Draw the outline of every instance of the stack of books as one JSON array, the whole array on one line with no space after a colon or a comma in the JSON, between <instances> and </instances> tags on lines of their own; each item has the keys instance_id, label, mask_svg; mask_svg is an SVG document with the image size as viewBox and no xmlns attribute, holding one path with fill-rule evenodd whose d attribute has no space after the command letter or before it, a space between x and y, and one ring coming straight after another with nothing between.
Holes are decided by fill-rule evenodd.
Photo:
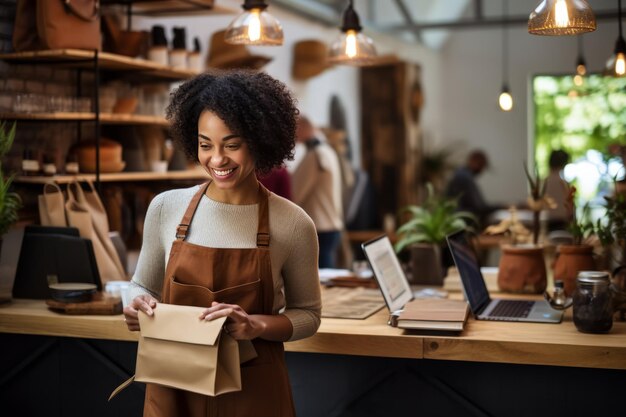
<instances>
[{"instance_id":1,"label":"stack of books","mask_svg":"<svg viewBox=\"0 0 626 417\"><path fill-rule=\"evenodd\" d=\"M469 307L466 301L437 298L413 299L405 305L404 309L400 311L395 320L392 319L392 324L400 328L405 329L437 331L456 332L463 331L466 322L469 315Z\"/></svg>"}]
</instances>

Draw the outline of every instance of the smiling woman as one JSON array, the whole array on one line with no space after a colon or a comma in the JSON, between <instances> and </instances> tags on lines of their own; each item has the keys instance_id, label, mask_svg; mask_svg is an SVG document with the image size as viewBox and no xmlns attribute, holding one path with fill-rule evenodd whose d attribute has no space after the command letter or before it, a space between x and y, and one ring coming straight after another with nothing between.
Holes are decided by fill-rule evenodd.
<instances>
[{"instance_id":1,"label":"smiling woman","mask_svg":"<svg viewBox=\"0 0 626 417\"><path fill-rule=\"evenodd\" d=\"M257 175L282 165L284 159L292 157L297 110L293 98L284 85L266 74L238 71L219 73L205 73L185 83L174 92L167 113L175 138L189 156L206 170L212 180L200 186L164 192L154 198L146 216L143 244L131 288L132 302L124 311L129 330L139 330L138 311L151 315L160 313L158 302L205 307L198 319L209 321L226 317L225 333L237 340L251 340L259 356L241 365L242 391L211 397L148 383L144 414L152 416L205 416L207 410L215 410L215 415L242 416L260 415L293 416L294 411L282 342L307 337L316 332L320 322L321 303L317 263L317 236L313 222L298 206L270 192L258 182Z\"/></svg>"}]
</instances>

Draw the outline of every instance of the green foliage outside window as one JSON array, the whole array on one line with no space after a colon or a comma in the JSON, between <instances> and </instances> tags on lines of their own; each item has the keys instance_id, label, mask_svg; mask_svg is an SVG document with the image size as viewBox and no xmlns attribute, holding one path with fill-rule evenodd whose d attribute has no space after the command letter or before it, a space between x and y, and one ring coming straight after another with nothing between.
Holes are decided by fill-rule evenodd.
<instances>
[{"instance_id":1,"label":"green foliage outside window","mask_svg":"<svg viewBox=\"0 0 626 417\"><path fill-rule=\"evenodd\" d=\"M535 108L535 162L541 177L548 175L548 161L551 150L562 149L570 153L571 163L588 158L590 150L596 150L601 156L602 162L597 165L601 176L594 195L578 195L579 203L597 198L601 200L601 194L609 194L617 163L621 168L618 177L624 178L624 170L621 159L610 152L611 146L614 150L616 145L626 146L626 78L605 77L600 75L585 76L582 86L575 85L573 76L538 76L533 79L533 96ZM572 180L573 185L578 185L579 178Z\"/></svg>"}]
</instances>

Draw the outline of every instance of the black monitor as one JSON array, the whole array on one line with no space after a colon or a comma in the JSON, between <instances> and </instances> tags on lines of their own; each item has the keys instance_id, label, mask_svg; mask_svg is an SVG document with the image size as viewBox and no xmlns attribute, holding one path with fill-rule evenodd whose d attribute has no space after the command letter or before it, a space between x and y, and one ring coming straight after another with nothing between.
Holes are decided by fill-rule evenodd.
<instances>
[{"instance_id":1,"label":"black monitor","mask_svg":"<svg viewBox=\"0 0 626 417\"><path fill-rule=\"evenodd\" d=\"M102 291L102 286L91 240L79 237L78 229L71 227L26 226L23 239L13 287L13 298L43 299L50 298L48 286L48 276L55 276L58 283L75 282L95 284L98 290Z\"/></svg>"}]
</instances>

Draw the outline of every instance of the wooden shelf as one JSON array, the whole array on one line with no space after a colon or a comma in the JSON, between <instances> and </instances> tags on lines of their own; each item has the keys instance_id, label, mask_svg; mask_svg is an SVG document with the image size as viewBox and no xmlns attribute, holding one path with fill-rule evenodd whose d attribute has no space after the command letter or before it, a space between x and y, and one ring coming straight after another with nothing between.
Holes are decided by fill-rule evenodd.
<instances>
[{"instance_id":1,"label":"wooden shelf","mask_svg":"<svg viewBox=\"0 0 626 417\"><path fill-rule=\"evenodd\" d=\"M40 113L23 113L5 112L0 114L0 119L7 120L25 120L48 121L95 121L95 113L87 112L88 113L66 112ZM100 122L103 124L114 124L118 125L122 124L137 125L147 124L152 125L168 126L169 124L165 118L160 116L135 114L109 113L100 113Z\"/></svg>"},{"instance_id":2,"label":"wooden shelf","mask_svg":"<svg viewBox=\"0 0 626 417\"><path fill-rule=\"evenodd\" d=\"M113 4L132 4L132 8L131 12L133 15L154 16L196 16L201 13L208 14L237 14L239 10L231 8L215 5L215 1L205 0L201 0L193 2L186 0L101 0L101 5L105 6Z\"/></svg>"},{"instance_id":3,"label":"wooden shelf","mask_svg":"<svg viewBox=\"0 0 626 417\"><path fill-rule=\"evenodd\" d=\"M104 173L100 174L100 182L124 182L147 181L161 181L184 180L203 180L207 178L207 174L202 169L193 169L195 170L177 171L169 171L164 173L152 172L132 172L110 173ZM76 175L35 176L17 176L14 180L15 183L29 184L42 184L53 181L59 184L66 184L78 179L87 179L95 182L96 174L80 174Z\"/></svg>"},{"instance_id":4,"label":"wooden shelf","mask_svg":"<svg viewBox=\"0 0 626 417\"><path fill-rule=\"evenodd\" d=\"M165 79L178 80L190 78L198 74L195 70L177 69L159 64L145 59L133 58L105 52L98 52L98 64L101 70L113 71L136 72L146 73L151 76ZM94 63L95 51L75 49L62 49L56 50L32 51L0 54L0 59L7 61L18 63L58 63L71 68L94 69Z\"/></svg>"}]
</instances>

